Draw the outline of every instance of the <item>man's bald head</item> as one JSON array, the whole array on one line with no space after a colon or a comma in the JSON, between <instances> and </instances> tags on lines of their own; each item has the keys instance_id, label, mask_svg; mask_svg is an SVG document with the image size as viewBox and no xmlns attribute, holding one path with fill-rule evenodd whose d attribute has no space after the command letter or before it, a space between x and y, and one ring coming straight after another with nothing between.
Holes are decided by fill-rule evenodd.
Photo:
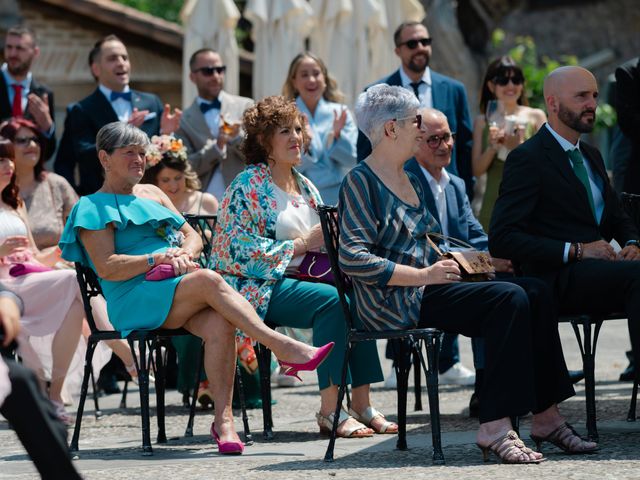
<instances>
[{"instance_id":1,"label":"man's bald head","mask_svg":"<svg viewBox=\"0 0 640 480\"><path fill-rule=\"evenodd\" d=\"M419 164L428 170L431 175L439 181L442 169L446 168L451 162L451 157L454 141L446 115L441 111L431 108L423 108L417 112L422 115L422 122L421 129L423 132L423 138L419 143L415 156ZM430 143L434 144L437 142L435 147L429 145ZM449 139L444 142L444 138Z\"/></svg>"},{"instance_id":2,"label":"man's bald head","mask_svg":"<svg viewBox=\"0 0 640 480\"><path fill-rule=\"evenodd\" d=\"M572 141L576 141L580 134L592 132L595 121L595 111L597 106L598 96L597 81L591 72L584 68L576 66L564 66L556 69L547 75L544 82L544 97L550 126L564 137Z\"/></svg>"},{"instance_id":3,"label":"man's bald head","mask_svg":"<svg viewBox=\"0 0 640 480\"><path fill-rule=\"evenodd\" d=\"M432 124L435 122L443 121L447 122L447 118L445 114L437 109L431 108L424 108L420 109L418 113L422 115L422 125Z\"/></svg>"}]
</instances>

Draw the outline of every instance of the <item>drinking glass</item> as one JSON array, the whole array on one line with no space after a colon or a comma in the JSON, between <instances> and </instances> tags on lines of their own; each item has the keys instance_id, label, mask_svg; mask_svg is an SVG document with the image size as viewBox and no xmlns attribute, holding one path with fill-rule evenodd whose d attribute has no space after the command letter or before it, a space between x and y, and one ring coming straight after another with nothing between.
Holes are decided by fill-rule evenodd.
<instances>
[{"instance_id":1,"label":"drinking glass","mask_svg":"<svg viewBox=\"0 0 640 480\"><path fill-rule=\"evenodd\" d=\"M485 115L487 123L489 127L504 128L505 121L504 104L499 100L489 100L487 104Z\"/></svg>"}]
</instances>

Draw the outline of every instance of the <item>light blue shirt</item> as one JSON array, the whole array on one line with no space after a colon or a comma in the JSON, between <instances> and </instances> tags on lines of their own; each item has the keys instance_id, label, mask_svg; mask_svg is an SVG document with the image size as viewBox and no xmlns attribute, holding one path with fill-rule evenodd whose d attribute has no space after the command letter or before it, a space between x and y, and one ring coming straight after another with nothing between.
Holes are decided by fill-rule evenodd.
<instances>
[{"instance_id":1,"label":"light blue shirt","mask_svg":"<svg viewBox=\"0 0 640 480\"><path fill-rule=\"evenodd\" d=\"M210 131L213 138L218 138L219 134L220 118L221 109L213 108L203 114L206 123ZM203 103L212 103L208 101L198 96L197 95L196 100L199 106Z\"/></svg>"},{"instance_id":2,"label":"light blue shirt","mask_svg":"<svg viewBox=\"0 0 640 480\"><path fill-rule=\"evenodd\" d=\"M112 90L101 84L99 86L100 91L104 94L107 100L111 105L115 112L118 118L122 122L128 122L131 116L133 111L132 102L126 100L122 98L119 98L111 102L111 94ZM131 91L128 85L124 87L123 93Z\"/></svg>"},{"instance_id":3,"label":"light blue shirt","mask_svg":"<svg viewBox=\"0 0 640 480\"><path fill-rule=\"evenodd\" d=\"M336 205L338 198L338 192L343 179L347 172L356 165L357 154L356 147L358 130L346 105L327 101L322 97L317 105L313 115L300 97L296 97L296 103L299 110L307 116L313 135L309 149L309 153L303 154L301 164L298 168L299 172L306 176L320 192L323 202L330 205ZM347 116L345 124L340 133L340 137L336 140L333 136L334 111L340 116L343 109L347 109Z\"/></svg>"},{"instance_id":4,"label":"light blue shirt","mask_svg":"<svg viewBox=\"0 0 640 480\"><path fill-rule=\"evenodd\" d=\"M598 225L600 223L604 209L604 199L602 193L601 187L596 180L598 179L597 175L593 172L589 162L583 157L584 165L588 175L595 209L595 213ZM579 150L580 140L574 145L559 134L546 122L545 126L560 145L565 152L576 149ZM564 250L564 262L567 263L571 243L566 243ZM567 152L567 158L573 170L573 163L570 159Z\"/></svg>"},{"instance_id":5,"label":"light blue shirt","mask_svg":"<svg viewBox=\"0 0 640 480\"><path fill-rule=\"evenodd\" d=\"M30 93L30 89L32 78L32 73L28 71L28 73L24 80L20 81L16 81L11 75L8 70L8 66L5 62L0 68L4 77L7 86L9 105L12 107L15 95L15 91L12 85L19 85L23 87L22 94L22 111L26 112L28 100L28 94Z\"/></svg>"},{"instance_id":6,"label":"light blue shirt","mask_svg":"<svg viewBox=\"0 0 640 480\"><path fill-rule=\"evenodd\" d=\"M430 68L428 66L425 70L421 79L422 81L418 87L418 100L419 98L421 108L433 108L432 87L431 89L432 84L430 72ZM409 90L413 93L414 92L413 88L410 84L412 81L401 66L399 71L403 87Z\"/></svg>"}]
</instances>

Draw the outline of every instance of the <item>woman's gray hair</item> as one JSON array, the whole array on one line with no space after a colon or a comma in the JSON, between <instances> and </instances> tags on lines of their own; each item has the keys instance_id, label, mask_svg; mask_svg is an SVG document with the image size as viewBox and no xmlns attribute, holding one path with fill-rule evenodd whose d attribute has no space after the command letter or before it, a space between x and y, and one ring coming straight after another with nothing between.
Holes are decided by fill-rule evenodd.
<instances>
[{"instance_id":1,"label":"woman's gray hair","mask_svg":"<svg viewBox=\"0 0 640 480\"><path fill-rule=\"evenodd\" d=\"M384 133L384 123L393 119L401 119L413 115L420 105L415 95L407 89L397 86L390 86L386 84L376 84L359 95L355 107L355 114L358 127L367 136L374 149L381 140Z\"/></svg>"},{"instance_id":2,"label":"woman's gray hair","mask_svg":"<svg viewBox=\"0 0 640 480\"><path fill-rule=\"evenodd\" d=\"M96 139L96 151L104 150L110 155L118 148L135 145L136 146L146 147L151 143L147 134L132 124L118 121L107 124L99 130Z\"/></svg>"}]
</instances>

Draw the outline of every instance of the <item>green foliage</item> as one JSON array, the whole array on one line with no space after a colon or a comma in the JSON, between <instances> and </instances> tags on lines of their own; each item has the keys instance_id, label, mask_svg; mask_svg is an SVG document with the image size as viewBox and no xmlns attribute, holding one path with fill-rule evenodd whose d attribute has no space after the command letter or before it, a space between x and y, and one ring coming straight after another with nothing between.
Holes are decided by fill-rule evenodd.
<instances>
[{"instance_id":1,"label":"green foliage","mask_svg":"<svg viewBox=\"0 0 640 480\"><path fill-rule=\"evenodd\" d=\"M179 14L185 0L114 0L117 2L134 8L141 11L164 19L171 22L180 23Z\"/></svg>"},{"instance_id":2,"label":"green foliage","mask_svg":"<svg viewBox=\"0 0 640 480\"><path fill-rule=\"evenodd\" d=\"M515 45L507 52L522 69L526 80L527 91L526 93L529 104L533 107L544 109L543 83L546 75L558 67L564 65L578 65L578 57L571 55L560 56L558 60L538 55L536 44L531 36L516 36ZM614 109L611 105L601 102L597 108L595 129L609 128L616 124L616 114ZM504 46L506 35L502 29L496 29L492 34L491 42L495 52L504 51Z\"/></svg>"}]
</instances>

